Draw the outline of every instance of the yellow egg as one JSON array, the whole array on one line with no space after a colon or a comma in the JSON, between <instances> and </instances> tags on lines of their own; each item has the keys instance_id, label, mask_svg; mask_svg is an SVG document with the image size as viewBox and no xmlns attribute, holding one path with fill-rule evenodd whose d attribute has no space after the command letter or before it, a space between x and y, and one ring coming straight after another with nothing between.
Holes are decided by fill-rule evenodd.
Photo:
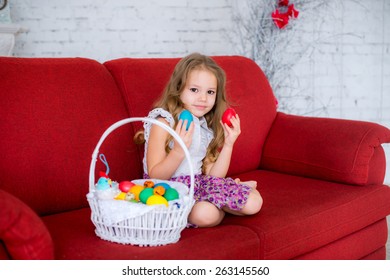
<instances>
[{"instance_id":1,"label":"yellow egg","mask_svg":"<svg viewBox=\"0 0 390 280\"><path fill-rule=\"evenodd\" d=\"M144 188L144 186L138 185L134 185L134 186L130 188L129 192L133 193L135 197L135 200L138 201L140 200L139 196L141 192Z\"/></svg>"},{"instance_id":2,"label":"yellow egg","mask_svg":"<svg viewBox=\"0 0 390 280\"><path fill-rule=\"evenodd\" d=\"M149 197L146 202L147 205L154 205L163 204L167 206L168 208L168 201L163 197L159 195L153 195Z\"/></svg>"},{"instance_id":3,"label":"yellow egg","mask_svg":"<svg viewBox=\"0 0 390 280\"><path fill-rule=\"evenodd\" d=\"M114 199L119 200L124 200L126 196L126 193L124 192L122 192L118 194Z\"/></svg>"}]
</instances>

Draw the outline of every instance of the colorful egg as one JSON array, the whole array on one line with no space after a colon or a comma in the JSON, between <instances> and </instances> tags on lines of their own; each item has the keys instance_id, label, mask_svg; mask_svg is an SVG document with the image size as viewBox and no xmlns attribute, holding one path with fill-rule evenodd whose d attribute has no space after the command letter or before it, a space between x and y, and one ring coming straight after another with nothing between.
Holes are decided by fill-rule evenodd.
<instances>
[{"instance_id":1,"label":"colorful egg","mask_svg":"<svg viewBox=\"0 0 390 280\"><path fill-rule=\"evenodd\" d=\"M231 127L232 127L232 124L230 120L232 117L236 116L236 112L233 108L229 108L223 113L222 118L222 122L226 124Z\"/></svg>"},{"instance_id":2,"label":"colorful egg","mask_svg":"<svg viewBox=\"0 0 390 280\"><path fill-rule=\"evenodd\" d=\"M158 186L154 188L153 191L155 195L158 195L163 196L165 192L165 188L162 186Z\"/></svg>"},{"instance_id":3,"label":"colorful egg","mask_svg":"<svg viewBox=\"0 0 390 280\"><path fill-rule=\"evenodd\" d=\"M142 203L146 204L147 201L149 197L153 195L154 193L154 192L153 188L145 188L145 189L141 191L139 196L140 200Z\"/></svg>"},{"instance_id":4,"label":"colorful egg","mask_svg":"<svg viewBox=\"0 0 390 280\"><path fill-rule=\"evenodd\" d=\"M161 186L165 188L166 189L172 188L170 186L170 185L164 182L160 182L162 183L158 183L154 185L154 187Z\"/></svg>"},{"instance_id":5,"label":"colorful egg","mask_svg":"<svg viewBox=\"0 0 390 280\"><path fill-rule=\"evenodd\" d=\"M124 200L126 196L126 193L125 192L121 192L113 199L120 200Z\"/></svg>"},{"instance_id":6,"label":"colorful egg","mask_svg":"<svg viewBox=\"0 0 390 280\"><path fill-rule=\"evenodd\" d=\"M139 196L141 192L144 188L144 186L136 185L134 185L134 186L130 188L129 192L133 193L135 197L135 200L139 201L140 200Z\"/></svg>"},{"instance_id":7,"label":"colorful egg","mask_svg":"<svg viewBox=\"0 0 390 280\"><path fill-rule=\"evenodd\" d=\"M187 121L186 131L187 130L188 130L190 125L193 120L193 117L189 110L184 110L180 113L179 118L179 120L183 120L183 124L186 119Z\"/></svg>"},{"instance_id":8,"label":"colorful egg","mask_svg":"<svg viewBox=\"0 0 390 280\"><path fill-rule=\"evenodd\" d=\"M149 205L160 205L160 204L164 205L168 207L168 202L163 196L157 195L154 195L150 196L147 200L146 204Z\"/></svg>"},{"instance_id":9,"label":"colorful egg","mask_svg":"<svg viewBox=\"0 0 390 280\"><path fill-rule=\"evenodd\" d=\"M153 188L154 184L154 182L152 181L145 181L144 183L144 187L147 188Z\"/></svg>"},{"instance_id":10,"label":"colorful egg","mask_svg":"<svg viewBox=\"0 0 390 280\"><path fill-rule=\"evenodd\" d=\"M127 193L126 194L124 200L131 202L137 202L135 199L135 195L133 193L129 192Z\"/></svg>"},{"instance_id":11,"label":"colorful egg","mask_svg":"<svg viewBox=\"0 0 390 280\"><path fill-rule=\"evenodd\" d=\"M132 187L135 185L133 182L127 181L123 181L119 183L119 189L123 192L127 192L125 193L129 192L129 191L131 188Z\"/></svg>"},{"instance_id":12,"label":"colorful egg","mask_svg":"<svg viewBox=\"0 0 390 280\"><path fill-rule=\"evenodd\" d=\"M179 198L179 194L176 189L172 188L170 188L165 190L164 198L168 201L174 200Z\"/></svg>"}]
</instances>

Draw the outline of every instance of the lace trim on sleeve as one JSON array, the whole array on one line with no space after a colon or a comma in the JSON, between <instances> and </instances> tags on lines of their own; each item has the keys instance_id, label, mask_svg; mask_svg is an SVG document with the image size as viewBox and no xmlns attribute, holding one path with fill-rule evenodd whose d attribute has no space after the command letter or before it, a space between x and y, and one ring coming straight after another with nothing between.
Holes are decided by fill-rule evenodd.
<instances>
[{"instance_id":1,"label":"lace trim on sleeve","mask_svg":"<svg viewBox=\"0 0 390 280\"><path fill-rule=\"evenodd\" d=\"M148 116L146 117L156 119L159 117L163 117L169 124L172 129L173 127L175 122L173 117L172 114L165 110L161 108L156 108L149 112ZM146 141L148 141L150 133L150 128L151 130L152 123L146 122L144 124L144 136Z\"/></svg>"}]
</instances>

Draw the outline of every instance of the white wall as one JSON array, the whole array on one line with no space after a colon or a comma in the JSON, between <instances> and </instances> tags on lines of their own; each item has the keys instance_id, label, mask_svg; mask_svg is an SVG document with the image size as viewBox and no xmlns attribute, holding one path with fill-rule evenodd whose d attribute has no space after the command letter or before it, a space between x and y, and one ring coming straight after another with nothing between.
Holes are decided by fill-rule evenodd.
<instances>
[{"instance_id":1,"label":"white wall","mask_svg":"<svg viewBox=\"0 0 390 280\"><path fill-rule=\"evenodd\" d=\"M210 55L239 54L239 48L231 39L234 23L232 16L249 0L184 0L148 1L126 0L107 1L101 0L10 0L12 21L28 30L17 36L14 55L25 57L56 57L79 56L93 58L101 62L120 57L174 57L183 56L194 50ZM285 111L298 114L375 121L390 128L390 0L329 0L330 8L317 15L302 12L296 21L302 23L299 29L302 40L313 43L314 48L295 64L288 87L276 93L290 105ZM386 144L385 148L389 164L387 171L386 182L390 183L390 145ZM291 0L290 2L310 3L310 0ZM289 51L293 53L301 50L293 46ZM263 4L271 0L257 1ZM318 22L320 16L322 21Z\"/></svg>"},{"instance_id":2,"label":"white wall","mask_svg":"<svg viewBox=\"0 0 390 280\"><path fill-rule=\"evenodd\" d=\"M54 0L12 0L11 5L13 21L26 27L29 31L19 36L14 55L23 56L83 56L92 58L102 61L124 56L141 57L183 56L193 51L202 51L209 54L226 53L233 53L232 45L227 44L222 30L230 24L231 6L227 0L205 0L189 1L173 0L165 1L153 0L149 1L127 0L106 1L102 0L72 0L68 1Z\"/></svg>"}]
</instances>

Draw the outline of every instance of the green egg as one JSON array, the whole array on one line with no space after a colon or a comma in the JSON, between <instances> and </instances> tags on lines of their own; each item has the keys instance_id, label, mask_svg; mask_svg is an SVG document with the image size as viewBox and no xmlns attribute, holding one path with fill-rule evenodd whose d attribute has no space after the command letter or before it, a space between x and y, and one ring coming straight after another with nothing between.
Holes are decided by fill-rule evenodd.
<instances>
[{"instance_id":1,"label":"green egg","mask_svg":"<svg viewBox=\"0 0 390 280\"><path fill-rule=\"evenodd\" d=\"M166 189L164 196L167 201L169 201L174 200L179 198L179 194L176 189L172 188L168 188L170 189Z\"/></svg>"},{"instance_id":2,"label":"green egg","mask_svg":"<svg viewBox=\"0 0 390 280\"><path fill-rule=\"evenodd\" d=\"M153 192L153 188L145 188L145 189L141 191L139 197L141 202L145 204L146 204L147 199L154 194Z\"/></svg>"}]
</instances>

